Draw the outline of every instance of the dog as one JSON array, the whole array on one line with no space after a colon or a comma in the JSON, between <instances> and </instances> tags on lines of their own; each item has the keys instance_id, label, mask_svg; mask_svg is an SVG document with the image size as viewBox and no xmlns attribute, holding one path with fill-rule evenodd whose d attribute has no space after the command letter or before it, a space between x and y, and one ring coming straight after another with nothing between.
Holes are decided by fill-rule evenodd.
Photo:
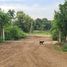
<instances>
[{"instance_id":1,"label":"dog","mask_svg":"<svg viewBox=\"0 0 67 67\"><path fill-rule=\"evenodd\" d=\"M40 46L41 45L44 45L44 41L39 41Z\"/></svg>"}]
</instances>

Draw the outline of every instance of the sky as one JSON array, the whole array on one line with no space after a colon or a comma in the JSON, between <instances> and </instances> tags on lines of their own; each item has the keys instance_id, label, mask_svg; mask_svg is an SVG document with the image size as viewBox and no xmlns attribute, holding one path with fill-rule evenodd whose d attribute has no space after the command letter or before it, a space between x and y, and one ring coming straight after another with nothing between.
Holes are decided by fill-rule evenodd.
<instances>
[{"instance_id":1,"label":"sky","mask_svg":"<svg viewBox=\"0 0 67 67\"><path fill-rule=\"evenodd\" d=\"M23 11L34 19L37 18L42 18L53 19L54 14L54 10L58 10L59 9L58 5L61 4L65 3L64 2L64 0L0 0L0 8L1 8L6 11L10 9L14 9L16 11Z\"/></svg>"}]
</instances>

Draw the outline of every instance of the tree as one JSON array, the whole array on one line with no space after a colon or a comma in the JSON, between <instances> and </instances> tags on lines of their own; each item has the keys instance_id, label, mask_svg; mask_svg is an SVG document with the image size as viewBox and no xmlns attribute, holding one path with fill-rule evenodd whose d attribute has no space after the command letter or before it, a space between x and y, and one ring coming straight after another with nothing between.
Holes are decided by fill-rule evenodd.
<instances>
[{"instance_id":1,"label":"tree","mask_svg":"<svg viewBox=\"0 0 67 67\"><path fill-rule=\"evenodd\" d=\"M54 27L55 28L58 30L58 36L59 34L58 38L59 37L58 41L59 39L59 42L61 42L61 38L62 30L62 18L60 13L55 11L54 20L54 24L55 22Z\"/></svg>"},{"instance_id":2,"label":"tree","mask_svg":"<svg viewBox=\"0 0 67 67\"><path fill-rule=\"evenodd\" d=\"M35 21L34 26L34 30L41 30L41 26L42 20L39 18L38 17Z\"/></svg>"},{"instance_id":3,"label":"tree","mask_svg":"<svg viewBox=\"0 0 67 67\"><path fill-rule=\"evenodd\" d=\"M34 30L40 30L41 31L50 30L51 26L51 21L50 21L46 18L41 18L43 19L37 18L35 21L34 26Z\"/></svg>"},{"instance_id":4,"label":"tree","mask_svg":"<svg viewBox=\"0 0 67 67\"><path fill-rule=\"evenodd\" d=\"M15 13L14 15L15 11L10 9L8 11L9 16L10 14L11 19L14 18Z\"/></svg>"},{"instance_id":5,"label":"tree","mask_svg":"<svg viewBox=\"0 0 67 67\"><path fill-rule=\"evenodd\" d=\"M62 6L60 3L59 7L60 6L59 10L60 8L60 11L62 19L62 23L63 27L62 31L64 35L64 39L66 42L67 30L66 32L67 28L67 1L65 1L65 2Z\"/></svg>"},{"instance_id":6,"label":"tree","mask_svg":"<svg viewBox=\"0 0 67 67\"><path fill-rule=\"evenodd\" d=\"M54 20L54 29L55 27L58 31L58 36L59 34L58 38L59 42L66 41L67 31L66 32L67 28L67 25L66 27L67 23L67 2L65 0L65 2L62 6L60 3L59 7L59 11L57 11L59 12L55 11Z\"/></svg>"},{"instance_id":7,"label":"tree","mask_svg":"<svg viewBox=\"0 0 67 67\"><path fill-rule=\"evenodd\" d=\"M42 20L42 24L43 30L50 30L51 28L51 21L46 18L43 18Z\"/></svg>"},{"instance_id":8,"label":"tree","mask_svg":"<svg viewBox=\"0 0 67 67\"><path fill-rule=\"evenodd\" d=\"M7 13L9 15L11 20L10 21L12 25L13 23L14 20L15 22L15 17L14 19L15 15L15 11L10 9L9 9Z\"/></svg>"},{"instance_id":9,"label":"tree","mask_svg":"<svg viewBox=\"0 0 67 67\"><path fill-rule=\"evenodd\" d=\"M0 31L0 36L2 36L2 39L4 42L5 38L5 27L8 22L9 24L9 15L3 11L1 9L0 12L0 27L1 33Z\"/></svg>"},{"instance_id":10,"label":"tree","mask_svg":"<svg viewBox=\"0 0 67 67\"><path fill-rule=\"evenodd\" d=\"M17 14L16 18L17 16L17 20L16 24L25 32L31 32L32 30L32 26L33 20L30 16L26 15L23 11L18 11Z\"/></svg>"}]
</instances>

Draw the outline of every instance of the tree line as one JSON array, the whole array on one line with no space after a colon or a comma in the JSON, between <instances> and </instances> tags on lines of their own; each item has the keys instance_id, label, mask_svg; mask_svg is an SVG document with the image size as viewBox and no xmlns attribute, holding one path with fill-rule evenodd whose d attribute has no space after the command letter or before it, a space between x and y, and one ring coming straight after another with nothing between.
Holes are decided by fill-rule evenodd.
<instances>
[{"instance_id":1,"label":"tree line","mask_svg":"<svg viewBox=\"0 0 67 67\"><path fill-rule=\"evenodd\" d=\"M11 40L19 39L24 37L27 35L24 33L31 33L35 30L43 31L48 30L50 30L51 26L51 21L46 18L41 19L39 18L35 19L35 20L28 15L23 12L24 11L19 11L15 12L15 10L11 9L13 10L9 9L6 13L4 10L0 9L0 41Z\"/></svg>"},{"instance_id":2,"label":"tree line","mask_svg":"<svg viewBox=\"0 0 67 67\"><path fill-rule=\"evenodd\" d=\"M53 20L49 20L46 18L41 18L43 19L39 18L34 19L30 17L30 16L26 14L22 11L19 11L15 12L15 10L11 9L9 9L6 13L4 10L0 9L0 41L3 40L1 41L7 40L11 40L23 38L27 35L24 33L32 33L34 30L45 31L51 30L51 32L53 40L58 40L60 42L65 42L67 37L67 2L66 0L63 4L59 4L59 10L54 12L55 14L54 15L54 19Z\"/></svg>"}]
</instances>

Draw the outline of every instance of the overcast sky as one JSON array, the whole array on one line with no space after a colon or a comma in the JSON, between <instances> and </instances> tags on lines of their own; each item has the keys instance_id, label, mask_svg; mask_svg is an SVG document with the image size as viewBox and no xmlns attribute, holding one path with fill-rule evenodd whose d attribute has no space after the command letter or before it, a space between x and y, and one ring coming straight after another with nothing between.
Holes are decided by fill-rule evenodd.
<instances>
[{"instance_id":1,"label":"overcast sky","mask_svg":"<svg viewBox=\"0 0 67 67\"><path fill-rule=\"evenodd\" d=\"M17 11L20 11L21 10L25 12L25 13L29 15L33 18L38 18L36 17L43 18L53 19L54 11L54 10L58 10L58 5L64 3L64 0L0 0L0 8L5 9L3 10L14 9Z\"/></svg>"}]
</instances>

